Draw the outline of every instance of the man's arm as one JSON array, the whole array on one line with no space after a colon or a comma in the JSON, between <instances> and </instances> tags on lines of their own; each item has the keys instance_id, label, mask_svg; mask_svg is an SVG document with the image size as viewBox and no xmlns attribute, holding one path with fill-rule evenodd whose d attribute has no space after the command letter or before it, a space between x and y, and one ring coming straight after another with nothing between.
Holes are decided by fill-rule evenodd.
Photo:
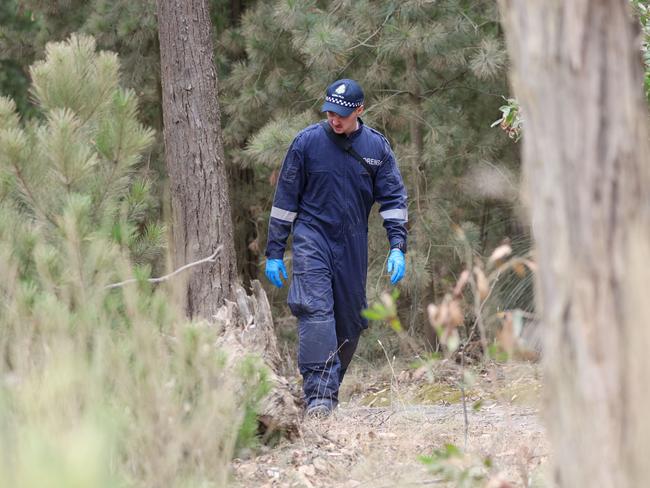
<instances>
[{"instance_id":1,"label":"man's arm","mask_svg":"<svg viewBox=\"0 0 650 488\"><path fill-rule=\"evenodd\" d=\"M407 198L406 190L392 151L387 143L387 156L384 162L379 168L375 177L374 194L375 199L380 205L379 212L383 219L391 249L398 248L405 254L407 245L407 237L406 222L408 221Z\"/></svg>"},{"instance_id":2,"label":"man's arm","mask_svg":"<svg viewBox=\"0 0 650 488\"><path fill-rule=\"evenodd\" d=\"M299 199L305 180L304 173L303 154L299 135L293 142L283 162L278 181L270 216L267 243L265 254L268 259L282 259L288 238L297 215Z\"/></svg>"}]
</instances>

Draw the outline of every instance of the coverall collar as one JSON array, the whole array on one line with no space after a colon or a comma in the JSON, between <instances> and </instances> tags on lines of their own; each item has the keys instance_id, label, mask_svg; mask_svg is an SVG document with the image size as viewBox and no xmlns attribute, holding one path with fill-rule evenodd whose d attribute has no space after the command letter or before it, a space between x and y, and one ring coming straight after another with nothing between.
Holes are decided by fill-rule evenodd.
<instances>
[{"instance_id":1,"label":"coverall collar","mask_svg":"<svg viewBox=\"0 0 650 488\"><path fill-rule=\"evenodd\" d=\"M365 125L360 116L359 118L357 119L359 127L347 137L350 139L355 139L363 130L363 126Z\"/></svg>"}]
</instances>

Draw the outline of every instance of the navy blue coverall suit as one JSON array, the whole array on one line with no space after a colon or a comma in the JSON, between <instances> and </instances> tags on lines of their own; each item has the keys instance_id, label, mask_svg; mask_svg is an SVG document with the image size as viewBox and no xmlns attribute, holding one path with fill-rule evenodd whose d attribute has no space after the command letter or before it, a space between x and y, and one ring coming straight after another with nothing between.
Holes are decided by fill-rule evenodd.
<instances>
[{"instance_id":1,"label":"navy blue coverall suit","mask_svg":"<svg viewBox=\"0 0 650 488\"><path fill-rule=\"evenodd\" d=\"M406 243L407 201L406 191L393 153L385 137L359 120L359 128L349 136L353 147L369 164L372 174L353 156L336 146L319 124L311 125L300 132L293 141L282 165L270 218L266 256L270 259L282 259L289 234L293 231L293 274L287 303L298 320L299 336L298 366L303 377L303 388L307 405L317 400L327 400L335 405L338 401L339 386L356 349L361 331L368 326L360 311L367 307L366 296L368 217L373 203L377 201L391 247Z\"/></svg>"}]
</instances>

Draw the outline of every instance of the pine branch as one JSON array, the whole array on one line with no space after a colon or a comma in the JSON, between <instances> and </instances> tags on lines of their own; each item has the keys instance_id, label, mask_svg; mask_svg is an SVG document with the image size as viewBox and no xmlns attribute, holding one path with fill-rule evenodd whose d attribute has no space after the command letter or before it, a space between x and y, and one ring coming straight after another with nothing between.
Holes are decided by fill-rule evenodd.
<instances>
[{"instance_id":1,"label":"pine branch","mask_svg":"<svg viewBox=\"0 0 650 488\"><path fill-rule=\"evenodd\" d=\"M26 180L20 167L15 161L12 161L12 165L15 172L15 174L31 204L36 213L40 214L43 219L48 222L54 226L57 226L57 224L54 220L51 215L46 212L39 204Z\"/></svg>"},{"instance_id":2,"label":"pine branch","mask_svg":"<svg viewBox=\"0 0 650 488\"><path fill-rule=\"evenodd\" d=\"M202 259L185 265L168 274L161 277L148 279L147 281L151 283L157 283L168 280L170 278L189 268L202 264L206 262L216 262L216 257L221 251L223 247L222 245L219 245L213 254L207 257ZM134 278L117 283L111 284L104 287L104 289L110 289L125 286L123 285L134 283L140 280Z\"/></svg>"},{"instance_id":3,"label":"pine branch","mask_svg":"<svg viewBox=\"0 0 650 488\"><path fill-rule=\"evenodd\" d=\"M367 44L368 41L374 37L381 31L395 11L394 7L389 12L380 26L369 36L365 40L361 41L357 44L347 49L347 51L351 51L359 47L363 46L372 48L376 48L378 46L372 46Z\"/></svg>"}]
</instances>

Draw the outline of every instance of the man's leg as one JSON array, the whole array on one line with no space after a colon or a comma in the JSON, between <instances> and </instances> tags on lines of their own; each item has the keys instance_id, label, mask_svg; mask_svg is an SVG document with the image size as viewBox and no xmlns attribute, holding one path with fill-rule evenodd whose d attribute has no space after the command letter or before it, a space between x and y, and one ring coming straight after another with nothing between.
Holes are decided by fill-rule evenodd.
<instances>
[{"instance_id":1,"label":"man's leg","mask_svg":"<svg viewBox=\"0 0 650 488\"><path fill-rule=\"evenodd\" d=\"M294 315L298 318L299 340L298 365L303 379L303 389L308 410L317 405L324 405L331 410L335 407L338 401L338 393L340 369L340 363L337 350L336 328L333 311L333 300L330 274L326 269L315 272L294 272L288 299L288 303Z\"/></svg>"},{"instance_id":2,"label":"man's leg","mask_svg":"<svg viewBox=\"0 0 650 488\"><path fill-rule=\"evenodd\" d=\"M339 378L339 383L341 383L356 350L362 330L367 329L367 320L361 316L361 312L367 305L365 290L367 269L367 235L363 229L361 232L353 233L347 236L344 246L337 250L340 258L333 274L333 293L337 340L339 347L338 355L341 363Z\"/></svg>"},{"instance_id":3,"label":"man's leg","mask_svg":"<svg viewBox=\"0 0 650 488\"><path fill-rule=\"evenodd\" d=\"M341 383L356 350L359 340L359 334L355 337L351 338L345 338L341 341L339 341L339 350L338 355L340 363L339 380L339 384Z\"/></svg>"}]
</instances>

